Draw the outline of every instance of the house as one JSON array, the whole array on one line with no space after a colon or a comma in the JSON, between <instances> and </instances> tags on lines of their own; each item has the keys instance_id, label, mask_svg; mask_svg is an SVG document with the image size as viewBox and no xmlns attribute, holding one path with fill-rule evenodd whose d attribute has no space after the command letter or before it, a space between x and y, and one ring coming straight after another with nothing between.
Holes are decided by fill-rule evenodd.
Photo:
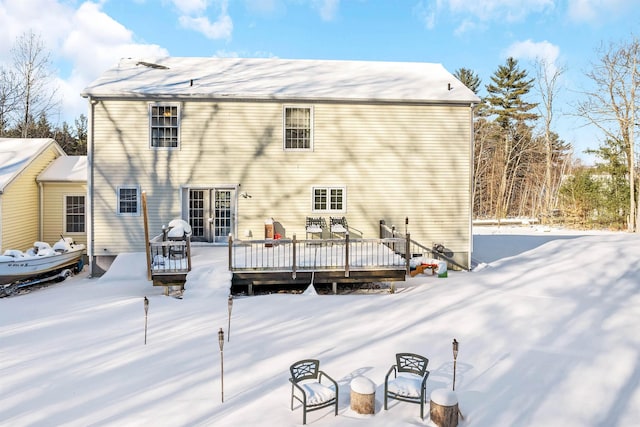
<instances>
[{"instance_id":1,"label":"house","mask_svg":"<svg viewBox=\"0 0 640 427\"><path fill-rule=\"evenodd\" d=\"M306 217L347 217L350 228L363 237L378 237L381 219L425 245L443 244L463 266L471 263L471 185L473 142L473 109L480 99L440 64L350 61L172 57L153 59L123 59L87 87L81 94L89 100L89 135L88 139L90 216L89 251L93 274L101 274L118 253L146 250L142 209L142 192L146 193L149 229L154 236L173 218L182 218L192 226L192 240L224 244L231 233L238 239L263 239L269 222L281 236L304 238Z\"/></svg>"},{"instance_id":2,"label":"house","mask_svg":"<svg viewBox=\"0 0 640 427\"><path fill-rule=\"evenodd\" d=\"M86 214L87 192L87 156L61 156L54 160L36 179L40 187L40 202L42 211L40 228L42 241L53 242L59 239L61 235L72 238L77 243L87 244L86 232L87 220Z\"/></svg>"},{"instance_id":3,"label":"house","mask_svg":"<svg viewBox=\"0 0 640 427\"><path fill-rule=\"evenodd\" d=\"M6 249L18 249L23 250L32 246L34 242L43 239L41 223L42 216L41 194L37 179L39 174L58 158L65 156L64 152L54 139L46 138L23 139L17 138L0 138L0 249L3 253Z\"/></svg>"}]
</instances>

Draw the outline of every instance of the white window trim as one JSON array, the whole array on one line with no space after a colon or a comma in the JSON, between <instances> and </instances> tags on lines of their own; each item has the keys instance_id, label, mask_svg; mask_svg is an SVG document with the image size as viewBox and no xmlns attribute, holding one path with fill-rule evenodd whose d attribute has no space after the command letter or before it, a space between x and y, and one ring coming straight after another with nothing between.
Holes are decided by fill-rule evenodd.
<instances>
[{"instance_id":1,"label":"white window trim","mask_svg":"<svg viewBox=\"0 0 640 427\"><path fill-rule=\"evenodd\" d=\"M347 190L346 186L335 185L331 186L323 186L320 185L311 187L311 211L315 213L347 213ZM315 191L318 189L323 189L327 190L327 209L315 209ZM330 192L335 189L339 189L342 190L342 209L330 209Z\"/></svg>"},{"instance_id":2,"label":"white window trim","mask_svg":"<svg viewBox=\"0 0 640 427\"><path fill-rule=\"evenodd\" d=\"M131 185L125 185L121 186L118 186L116 192L116 214L119 216L129 216L133 217L137 216L141 216L141 192L139 186ZM120 192L124 189L132 189L136 191L136 213L126 212L120 212Z\"/></svg>"},{"instance_id":3,"label":"white window trim","mask_svg":"<svg viewBox=\"0 0 640 427\"><path fill-rule=\"evenodd\" d=\"M149 102L148 105L148 130L149 136L148 145L150 149L155 150L179 150L181 146L181 103L171 102ZM177 107L177 147L156 147L152 145L152 127L152 107Z\"/></svg>"},{"instance_id":4,"label":"white window trim","mask_svg":"<svg viewBox=\"0 0 640 427\"><path fill-rule=\"evenodd\" d=\"M295 104L291 105L283 105L282 112L282 146L284 151L313 151L314 147L314 109L313 105L298 105ZM286 148L286 110L289 109L310 109L310 135L309 148Z\"/></svg>"},{"instance_id":5,"label":"white window trim","mask_svg":"<svg viewBox=\"0 0 640 427\"><path fill-rule=\"evenodd\" d=\"M64 230L64 234L75 235L85 235L87 228L87 195L79 193L72 193L68 194L63 194L63 208L62 229ZM72 232L67 230L67 197L84 197L84 224L85 232Z\"/></svg>"}]
</instances>

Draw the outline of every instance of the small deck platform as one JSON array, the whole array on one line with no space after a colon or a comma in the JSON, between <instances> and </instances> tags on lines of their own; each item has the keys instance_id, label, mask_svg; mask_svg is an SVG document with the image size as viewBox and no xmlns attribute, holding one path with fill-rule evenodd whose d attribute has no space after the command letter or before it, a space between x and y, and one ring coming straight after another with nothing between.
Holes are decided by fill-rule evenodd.
<instances>
[{"instance_id":1,"label":"small deck platform","mask_svg":"<svg viewBox=\"0 0 640 427\"><path fill-rule=\"evenodd\" d=\"M153 283L153 286L178 287L183 291L187 275L191 269L191 255L190 240L185 240L163 241L156 238L149 242L150 260L150 277Z\"/></svg>"}]
</instances>

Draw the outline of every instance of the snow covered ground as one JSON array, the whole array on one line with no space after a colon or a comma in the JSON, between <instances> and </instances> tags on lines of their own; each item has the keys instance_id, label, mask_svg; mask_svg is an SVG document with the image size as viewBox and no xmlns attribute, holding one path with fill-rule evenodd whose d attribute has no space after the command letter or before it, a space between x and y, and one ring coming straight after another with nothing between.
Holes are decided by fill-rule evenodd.
<instances>
[{"instance_id":1,"label":"snow covered ground","mask_svg":"<svg viewBox=\"0 0 640 427\"><path fill-rule=\"evenodd\" d=\"M0 299L0 426L292 426L302 424L301 408L290 411L289 364L304 358L319 358L323 369L340 382L339 415L335 418L330 408L309 413L308 426L401 426L432 425L428 415L420 421L418 405L391 400L389 411L382 410L383 380L397 352L415 352L430 358L428 390L452 387L452 339L460 342L455 388L464 418L460 426L634 426L640 422L640 236L634 234L569 232L533 227L475 228L474 260L479 264L473 272L449 272L448 279L424 274L398 284L396 294L347 295L279 294L234 299L229 340L224 343L224 403L221 394L221 364L217 333L221 327L227 335L227 302L230 274L226 269L226 248L194 247L193 268L182 300L169 297L146 281L144 254L121 255L103 278L93 280L81 275L30 294ZM375 415L359 415L349 409L349 382L362 374L377 384ZM144 345L144 295L149 299L148 334Z\"/></svg>"}]
</instances>

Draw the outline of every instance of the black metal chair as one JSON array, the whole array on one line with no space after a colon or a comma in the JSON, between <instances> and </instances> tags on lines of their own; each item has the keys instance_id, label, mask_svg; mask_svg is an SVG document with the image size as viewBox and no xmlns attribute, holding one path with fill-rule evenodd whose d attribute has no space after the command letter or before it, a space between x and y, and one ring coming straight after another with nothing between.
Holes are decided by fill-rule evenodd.
<instances>
[{"instance_id":1,"label":"black metal chair","mask_svg":"<svg viewBox=\"0 0 640 427\"><path fill-rule=\"evenodd\" d=\"M426 357L411 353L396 353L396 364L391 367L385 377L384 402L384 409L388 410L388 398L406 402L415 403L420 405L420 417L424 419L424 407L426 399L426 382L430 372L426 369L429 361ZM395 374L390 378L392 373Z\"/></svg>"},{"instance_id":2,"label":"black metal chair","mask_svg":"<svg viewBox=\"0 0 640 427\"><path fill-rule=\"evenodd\" d=\"M330 229L332 236L342 237L344 238L349 229L346 217L342 216L343 217L330 217Z\"/></svg>"},{"instance_id":3,"label":"black metal chair","mask_svg":"<svg viewBox=\"0 0 640 427\"><path fill-rule=\"evenodd\" d=\"M190 241L192 230L190 225L185 221L179 218L169 221L168 228L163 230L163 233L166 233L166 240L169 242L177 242L174 244L169 244L169 256L173 258L185 258L187 250L185 242Z\"/></svg>"},{"instance_id":4,"label":"black metal chair","mask_svg":"<svg viewBox=\"0 0 640 427\"><path fill-rule=\"evenodd\" d=\"M288 380L292 383L291 400L291 410L293 410L294 399L298 400L302 404L303 414L303 424L306 424L306 413L333 405L335 405L335 414L337 417L338 411L338 385L336 381L324 372L319 369L320 360L312 359L306 359L296 362L290 366L291 378ZM327 379L328 384L322 382L323 377Z\"/></svg>"},{"instance_id":5,"label":"black metal chair","mask_svg":"<svg viewBox=\"0 0 640 427\"><path fill-rule=\"evenodd\" d=\"M306 240L311 236L312 238L317 235L320 238L322 238L324 233L327 228L325 218L321 217L306 217Z\"/></svg>"}]
</instances>

